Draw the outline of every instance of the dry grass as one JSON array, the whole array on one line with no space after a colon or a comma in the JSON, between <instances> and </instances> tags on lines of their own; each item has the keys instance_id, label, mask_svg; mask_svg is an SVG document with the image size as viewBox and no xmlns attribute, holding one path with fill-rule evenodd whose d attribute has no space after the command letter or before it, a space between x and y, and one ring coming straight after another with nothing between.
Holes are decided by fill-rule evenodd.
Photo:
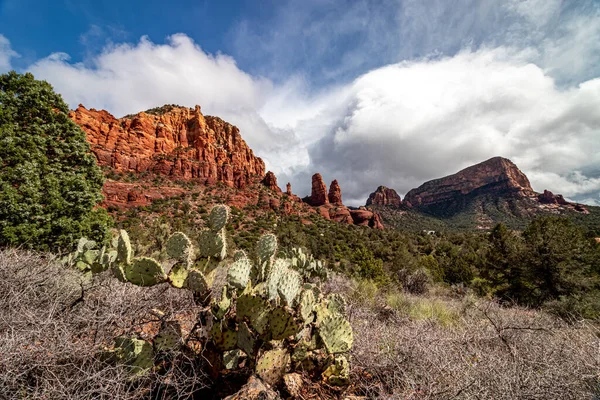
<instances>
[{"instance_id":1,"label":"dry grass","mask_svg":"<svg viewBox=\"0 0 600 400\"><path fill-rule=\"evenodd\" d=\"M351 301L348 308L355 333L355 340L352 355L352 375L358 392L371 398L406 399L591 399L598 395L600 366L598 327L590 322L574 321L569 324L543 312L514 307L504 308L491 301L466 297L462 299L435 297L421 297L394 293L390 296L380 293L374 301ZM347 293L350 299L363 299L355 291L365 285L352 286L338 277L337 282L330 284L328 290Z\"/></svg>"},{"instance_id":2,"label":"dry grass","mask_svg":"<svg viewBox=\"0 0 600 400\"><path fill-rule=\"evenodd\" d=\"M172 289L167 285L151 288L140 288L122 283L108 276L100 276L89 282L82 281L80 275L57 264L52 258L15 250L0 251L0 375L0 399L105 399L162 398L187 398L193 392L206 386L208 381L202 373L197 358L186 358L183 354L174 360L165 360L162 369L140 380L132 381L123 368L102 362L97 356L104 347L112 344L115 337L124 334L135 334L142 337L159 324L157 317L148 312L158 308L168 317L194 312L195 305L189 292Z\"/></svg>"}]
</instances>

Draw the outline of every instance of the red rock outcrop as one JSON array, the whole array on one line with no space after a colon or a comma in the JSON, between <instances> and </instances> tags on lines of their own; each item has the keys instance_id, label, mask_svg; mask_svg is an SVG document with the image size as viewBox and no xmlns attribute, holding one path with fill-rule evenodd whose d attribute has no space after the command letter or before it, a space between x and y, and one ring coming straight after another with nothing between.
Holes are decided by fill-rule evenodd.
<instances>
[{"instance_id":1,"label":"red rock outcrop","mask_svg":"<svg viewBox=\"0 0 600 400\"><path fill-rule=\"evenodd\" d=\"M290 196L292 196L293 195L291 187L291 183L289 181L286 186L286 194Z\"/></svg>"},{"instance_id":2,"label":"red rock outcrop","mask_svg":"<svg viewBox=\"0 0 600 400\"><path fill-rule=\"evenodd\" d=\"M379 186L376 191L370 194L368 199L366 203L367 206L371 205L382 206L388 206L398 208L400 207L402 203L401 198L394 189L391 189L384 186Z\"/></svg>"},{"instance_id":3,"label":"red rock outcrop","mask_svg":"<svg viewBox=\"0 0 600 400\"><path fill-rule=\"evenodd\" d=\"M528 178L510 160L500 157L495 157L488 160L462 170L455 174L427 182L419 187L408 192L404 200L414 207L421 208L434 206L441 203L449 203L459 201L464 197L470 195L488 193L498 197L503 197L508 195L531 196L535 194L530 185Z\"/></svg>"},{"instance_id":4,"label":"red rock outcrop","mask_svg":"<svg viewBox=\"0 0 600 400\"><path fill-rule=\"evenodd\" d=\"M357 210L350 210L351 216L355 225L364 226L368 226L375 229L385 229L378 214L365 209L364 207L361 207Z\"/></svg>"},{"instance_id":5,"label":"red rock outcrop","mask_svg":"<svg viewBox=\"0 0 600 400\"><path fill-rule=\"evenodd\" d=\"M106 111L89 110L80 105L75 111L71 111L69 115L85 131L92 150L101 166L107 166L117 171L129 171L139 173L147 171L179 179L194 179L206 184L222 182L231 187L243 188L252 178L264 176L265 171L264 161L255 156L240 135L238 128L216 117L204 116L198 105L194 109L172 106L166 106L159 110L160 115L142 112L130 117L118 119Z\"/></svg>"},{"instance_id":6,"label":"red rock outcrop","mask_svg":"<svg viewBox=\"0 0 600 400\"><path fill-rule=\"evenodd\" d=\"M342 202L342 198L341 189L339 185L337 180L333 180L331 183L328 196L329 203L339 205L343 204Z\"/></svg>"},{"instance_id":7,"label":"red rock outcrop","mask_svg":"<svg viewBox=\"0 0 600 400\"><path fill-rule=\"evenodd\" d=\"M545 189L543 193L538 195L538 200L540 203L547 204L554 204L567 205L569 204L564 198L562 195L555 195L550 191L546 190Z\"/></svg>"},{"instance_id":8,"label":"red rock outcrop","mask_svg":"<svg viewBox=\"0 0 600 400\"><path fill-rule=\"evenodd\" d=\"M308 201L309 204L315 207L321 206L329 203L327 193L327 188L320 174L317 173L312 176L312 184L311 195Z\"/></svg>"},{"instance_id":9,"label":"red rock outcrop","mask_svg":"<svg viewBox=\"0 0 600 400\"><path fill-rule=\"evenodd\" d=\"M268 171L262 181L263 185L264 185L271 190L272 190L276 192L281 193L281 189L279 187L277 183L277 179L274 173L270 171Z\"/></svg>"}]
</instances>

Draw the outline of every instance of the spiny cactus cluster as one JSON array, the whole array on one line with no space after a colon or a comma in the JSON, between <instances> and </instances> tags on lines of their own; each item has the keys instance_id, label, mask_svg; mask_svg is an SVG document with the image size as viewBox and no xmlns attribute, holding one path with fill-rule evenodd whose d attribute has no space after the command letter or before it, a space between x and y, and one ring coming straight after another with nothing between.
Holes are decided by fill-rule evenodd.
<instances>
[{"instance_id":1,"label":"spiny cactus cluster","mask_svg":"<svg viewBox=\"0 0 600 400\"><path fill-rule=\"evenodd\" d=\"M110 269L119 280L141 286L149 286L167 282L174 287L191 290L198 302L205 306L207 311L201 318L209 323L204 345L206 357L212 360L215 371L250 368L267 383L274 385L279 384L287 371L304 371L313 376L320 376L330 384L341 385L348 383L349 371L347 356L353 341L353 333L350 325L344 316L345 304L342 297L335 294L324 296L319 289L319 283L309 283L310 279L327 277L323 264L306 255L299 249L293 250L291 258L277 258L278 242L273 234L264 234L257 245L253 260L242 251L235 251L232 260L226 260L227 250L225 227L229 217L229 207L220 205L213 208L208 219L208 228L199 235L197 251L187 236L180 232L173 234L166 243L166 255L175 263L168 274L157 260L146 257L134 258L128 235L122 230L107 265L92 271L98 272ZM112 358L129 365L133 373L138 374L152 367L152 360L157 352L179 350L183 342L181 327L176 323L163 323L160 332L150 343L131 338L120 338L112 352ZM221 288L213 288L214 277L218 268L227 268L226 284ZM220 292L220 298L212 295Z\"/></svg>"}]
</instances>

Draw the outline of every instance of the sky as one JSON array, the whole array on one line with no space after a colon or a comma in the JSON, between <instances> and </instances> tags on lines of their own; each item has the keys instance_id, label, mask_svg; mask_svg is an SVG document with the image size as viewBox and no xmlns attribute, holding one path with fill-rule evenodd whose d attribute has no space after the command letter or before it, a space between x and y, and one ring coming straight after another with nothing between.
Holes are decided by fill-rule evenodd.
<instances>
[{"instance_id":1,"label":"sky","mask_svg":"<svg viewBox=\"0 0 600 400\"><path fill-rule=\"evenodd\" d=\"M277 176L280 187L291 181L294 194L309 195L312 174L321 172L327 184L337 178L346 205L363 205L369 194L381 184L395 189L402 195L426 181L446 175L498 155L511 159L529 178L535 191L550 190L574 201L600 206L600 0L349 0L180 1L44 0L0 0L0 73L12 70L30 73L51 83L73 109L80 103L89 108L105 109L118 117L165 104L200 105L205 115L216 115L239 127L243 138Z\"/></svg>"}]
</instances>

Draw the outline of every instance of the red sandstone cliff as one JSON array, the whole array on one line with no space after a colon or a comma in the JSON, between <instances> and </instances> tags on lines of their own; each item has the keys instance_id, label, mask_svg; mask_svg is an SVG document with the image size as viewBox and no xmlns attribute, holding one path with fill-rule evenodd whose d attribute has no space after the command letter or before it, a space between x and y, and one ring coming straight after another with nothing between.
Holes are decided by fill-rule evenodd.
<instances>
[{"instance_id":1,"label":"red sandstone cliff","mask_svg":"<svg viewBox=\"0 0 600 400\"><path fill-rule=\"evenodd\" d=\"M409 190L404 199L405 204L414 207L426 207L441 203L450 202L467 195L474 194L490 193L496 196L516 195L525 196L533 196L534 192L530 185L528 178L510 160L500 157L496 157L462 170L455 174L427 182L415 189Z\"/></svg>"},{"instance_id":2,"label":"red sandstone cliff","mask_svg":"<svg viewBox=\"0 0 600 400\"><path fill-rule=\"evenodd\" d=\"M71 111L69 115L86 133L93 152L101 166L107 166L117 171L129 171L139 173L147 171L179 179L195 179L207 184L222 182L231 187L243 188L254 176L262 177L265 173L265 166L262 160L255 156L240 135L238 128L216 117L204 116L198 106L193 109L182 107L163 107L158 115L141 112L133 116L117 119L106 111L89 110L80 105L75 111Z\"/></svg>"}]
</instances>

